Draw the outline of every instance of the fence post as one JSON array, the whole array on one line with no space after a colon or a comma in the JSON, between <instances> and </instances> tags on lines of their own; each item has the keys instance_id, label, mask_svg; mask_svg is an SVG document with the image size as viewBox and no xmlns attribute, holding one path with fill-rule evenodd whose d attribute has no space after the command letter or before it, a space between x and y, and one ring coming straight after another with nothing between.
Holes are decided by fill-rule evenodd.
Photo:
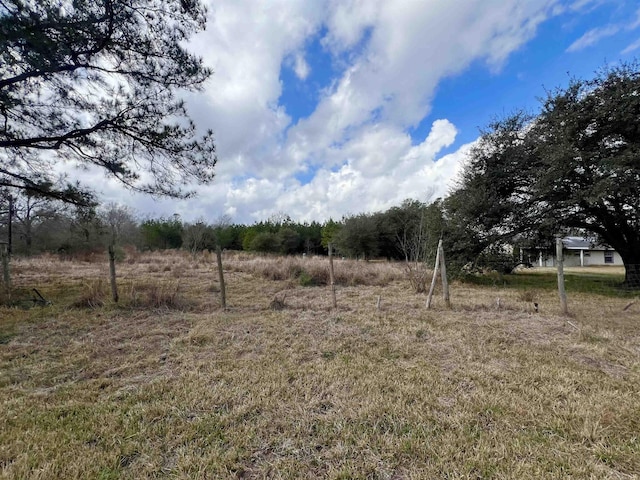
<instances>
[{"instance_id":1,"label":"fence post","mask_svg":"<svg viewBox=\"0 0 640 480\"><path fill-rule=\"evenodd\" d=\"M440 239L438 244L435 262L432 279L426 302L426 308L429 309L431 305L432 298L434 291L437 279L437 275L440 264L440 257L442 245L442 240Z\"/></svg>"},{"instance_id":2,"label":"fence post","mask_svg":"<svg viewBox=\"0 0 640 480\"><path fill-rule=\"evenodd\" d=\"M116 260L115 243L111 242L108 247L108 252L110 272L110 282L111 288L112 298L115 303L118 303L119 297L117 288L116 269Z\"/></svg>"},{"instance_id":3,"label":"fence post","mask_svg":"<svg viewBox=\"0 0 640 480\"><path fill-rule=\"evenodd\" d=\"M221 307L224 311L226 308L226 287L224 277L222 259L222 251L220 245L216 243L216 258L219 276L220 290L220 301Z\"/></svg>"},{"instance_id":4,"label":"fence post","mask_svg":"<svg viewBox=\"0 0 640 480\"><path fill-rule=\"evenodd\" d=\"M10 272L9 261L9 247L7 243L0 243L0 254L2 266L3 276L3 281L5 288L6 292L9 293L11 286Z\"/></svg>"},{"instance_id":5,"label":"fence post","mask_svg":"<svg viewBox=\"0 0 640 480\"><path fill-rule=\"evenodd\" d=\"M446 264L444 251L441 240L439 244L440 256L440 268L443 287L443 299L447 308L451 308L449 289L449 287L446 270Z\"/></svg>"},{"instance_id":6,"label":"fence post","mask_svg":"<svg viewBox=\"0 0 640 480\"><path fill-rule=\"evenodd\" d=\"M563 264L563 245L561 237L556 237L556 249L557 267L558 289L562 313L564 314L568 313L566 292L565 291L564 277Z\"/></svg>"},{"instance_id":7,"label":"fence post","mask_svg":"<svg viewBox=\"0 0 640 480\"><path fill-rule=\"evenodd\" d=\"M335 282L333 262L332 249L332 245L330 242L328 245L328 251L330 271L330 286L332 295L333 307L335 309L337 309L337 302L335 288Z\"/></svg>"}]
</instances>

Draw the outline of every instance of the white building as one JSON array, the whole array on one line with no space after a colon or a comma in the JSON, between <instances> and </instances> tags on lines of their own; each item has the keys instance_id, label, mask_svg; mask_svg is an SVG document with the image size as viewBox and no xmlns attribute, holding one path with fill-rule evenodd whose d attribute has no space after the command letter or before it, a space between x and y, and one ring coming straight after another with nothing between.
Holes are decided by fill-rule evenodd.
<instances>
[{"instance_id":1,"label":"white building","mask_svg":"<svg viewBox=\"0 0 640 480\"><path fill-rule=\"evenodd\" d=\"M616 251L606 245L598 243L595 239L575 236L569 236L562 239L564 250L564 265L570 267L590 266L623 265L622 259ZM538 257L535 263L531 261L532 264L542 267L552 267L556 266L555 252L550 252L539 249L537 252Z\"/></svg>"}]
</instances>

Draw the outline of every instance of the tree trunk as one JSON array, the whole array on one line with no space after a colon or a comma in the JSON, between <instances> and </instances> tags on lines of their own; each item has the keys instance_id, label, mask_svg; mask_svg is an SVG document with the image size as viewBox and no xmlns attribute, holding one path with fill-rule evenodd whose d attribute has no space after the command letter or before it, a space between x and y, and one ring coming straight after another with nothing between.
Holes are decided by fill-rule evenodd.
<instances>
[{"instance_id":1,"label":"tree trunk","mask_svg":"<svg viewBox=\"0 0 640 480\"><path fill-rule=\"evenodd\" d=\"M609 240L608 243L621 257L625 270L625 279L621 286L623 289L636 290L640 290L640 245L637 241L621 244Z\"/></svg>"},{"instance_id":2,"label":"tree trunk","mask_svg":"<svg viewBox=\"0 0 640 480\"><path fill-rule=\"evenodd\" d=\"M636 290L640 290L640 252L633 252L629 254L620 253L623 260L625 271L625 279L623 284L623 288Z\"/></svg>"},{"instance_id":3,"label":"tree trunk","mask_svg":"<svg viewBox=\"0 0 640 480\"><path fill-rule=\"evenodd\" d=\"M29 219L29 221L25 223L25 238L26 250L25 252L27 256L31 256L32 244L32 229L31 222Z\"/></svg>"}]
</instances>

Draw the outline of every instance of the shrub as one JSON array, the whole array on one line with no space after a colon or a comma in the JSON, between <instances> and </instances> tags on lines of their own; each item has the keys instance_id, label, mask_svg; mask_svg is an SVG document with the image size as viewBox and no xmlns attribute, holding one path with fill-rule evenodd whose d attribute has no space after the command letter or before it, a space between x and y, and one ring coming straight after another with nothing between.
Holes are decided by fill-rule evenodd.
<instances>
[{"instance_id":1,"label":"shrub","mask_svg":"<svg viewBox=\"0 0 640 480\"><path fill-rule=\"evenodd\" d=\"M298 276L299 281L301 286L311 286L315 285L315 283L313 277L307 272L303 270L302 270Z\"/></svg>"},{"instance_id":2,"label":"shrub","mask_svg":"<svg viewBox=\"0 0 640 480\"><path fill-rule=\"evenodd\" d=\"M425 264L419 263L406 263L406 269L407 277L410 284L415 293L425 293L427 289L426 287L429 277L432 272L426 268Z\"/></svg>"}]
</instances>

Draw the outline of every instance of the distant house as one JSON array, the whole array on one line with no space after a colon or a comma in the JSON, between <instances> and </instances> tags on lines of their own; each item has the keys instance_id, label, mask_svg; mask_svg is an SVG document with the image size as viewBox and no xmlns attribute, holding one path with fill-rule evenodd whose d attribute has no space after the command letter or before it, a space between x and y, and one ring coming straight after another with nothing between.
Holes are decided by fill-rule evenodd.
<instances>
[{"instance_id":1,"label":"distant house","mask_svg":"<svg viewBox=\"0 0 640 480\"><path fill-rule=\"evenodd\" d=\"M570 267L590 266L623 265L622 259L618 253L609 246L599 243L595 239L575 236L569 236L562 239L564 250L564 265ZM540 249L527 250L527 254L530 264L541 267L552 267L557 265L555 255L555 251L551 251ZM535 255L537 258L531 258Z\"/></svg>"}]
</instances>

